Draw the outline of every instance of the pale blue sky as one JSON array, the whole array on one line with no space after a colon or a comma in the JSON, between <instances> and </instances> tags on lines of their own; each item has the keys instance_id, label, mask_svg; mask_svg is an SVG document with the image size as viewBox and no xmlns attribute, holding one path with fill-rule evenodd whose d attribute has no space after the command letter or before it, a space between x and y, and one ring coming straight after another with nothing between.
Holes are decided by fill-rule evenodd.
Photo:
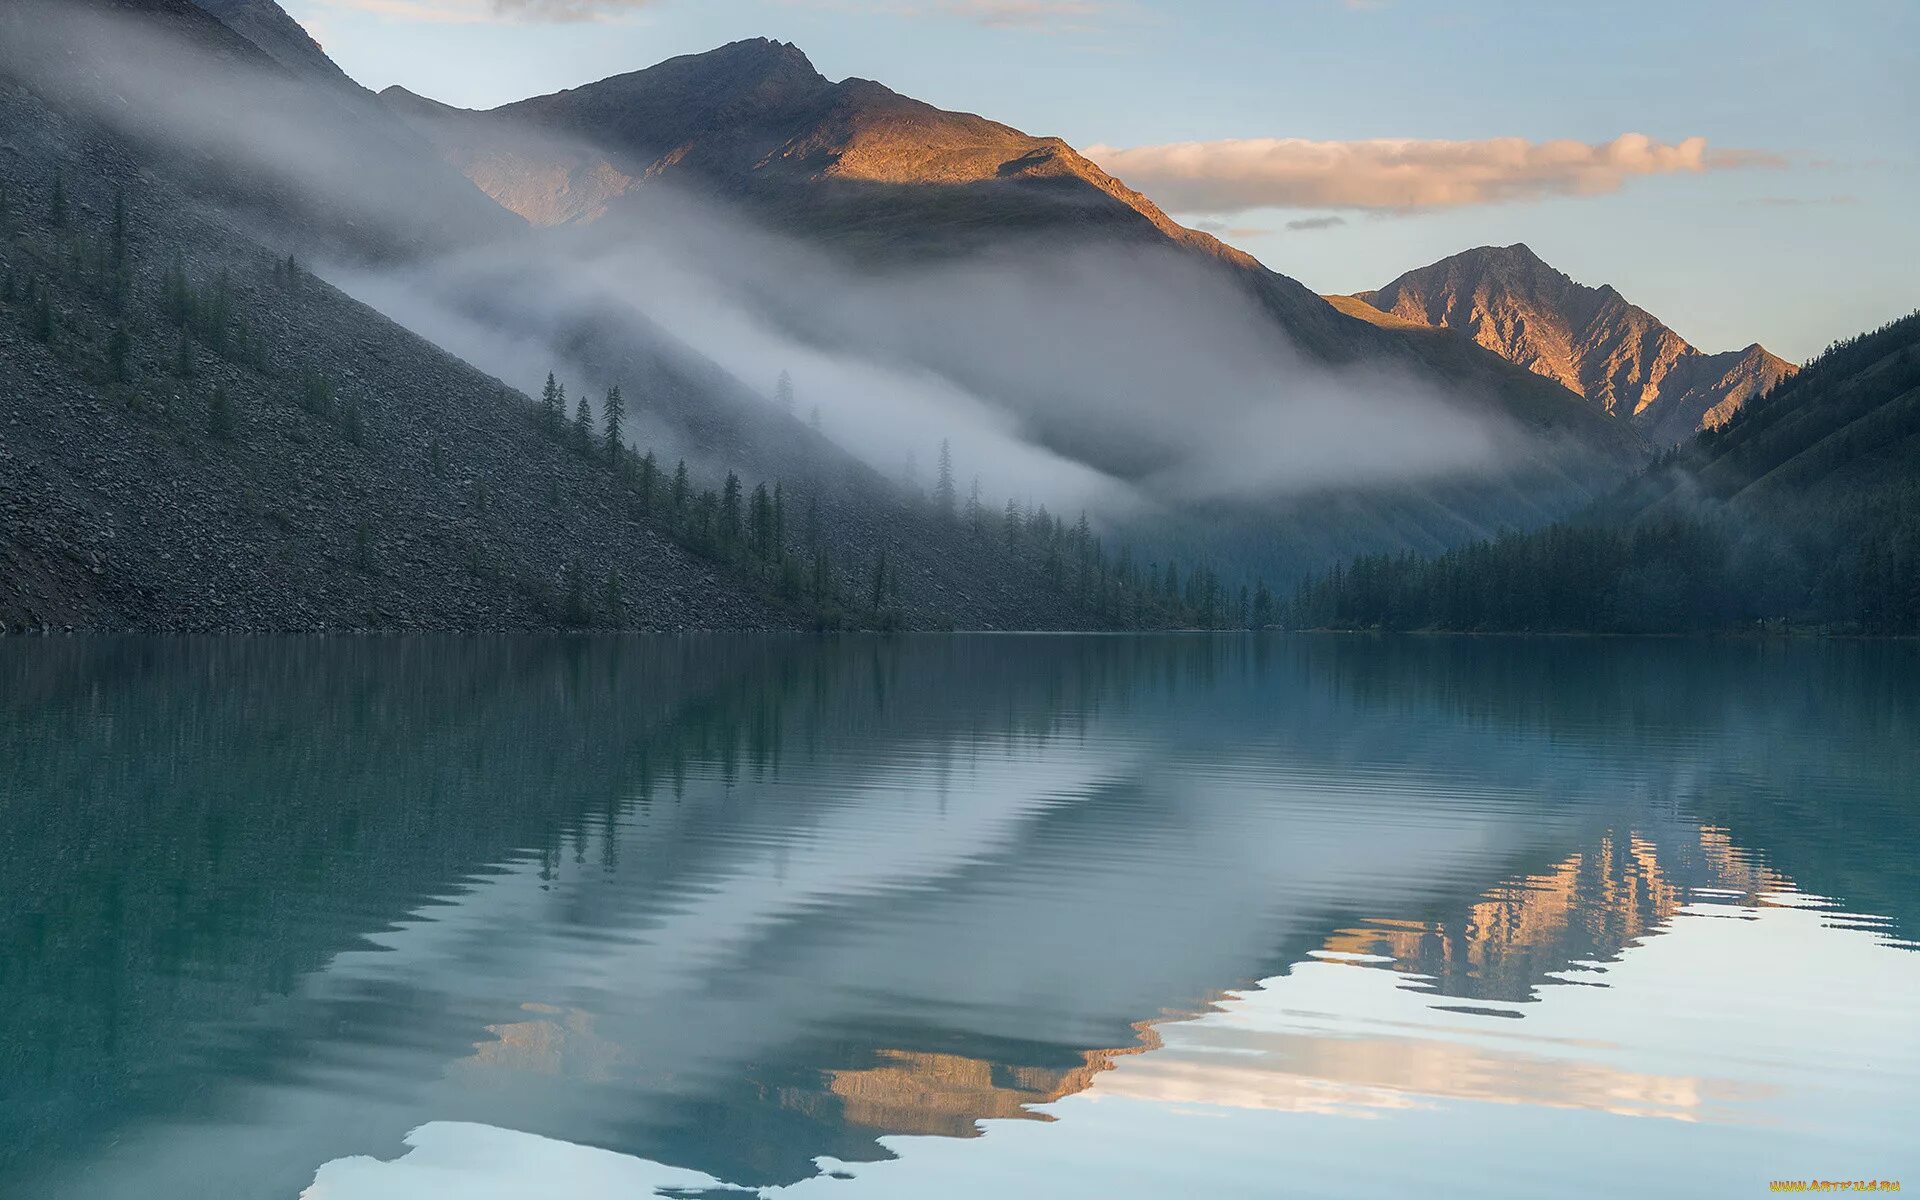
<instances>
[{"instance_id":1,"label":"pale blue sky","mask_svg":"<svg viewBox=\"0 0 1920 1200\"><path fill-rule=\"evenodd\" d=\"M1522 241L1583 283L1610 282L1708 351L1760 341L1791 359L1920 305L1920 4L1912 0L1671 0L1667 3L1435 3L1430 0L585 0L283 0L352 75L375 89L396 82L448 102L479 108L588 81L748 36L796 41L828 77L864 76L944 107L972 111L1086 148L1285 137L1332 143L1376 138L1606 142L1632 131L1667 145L1702 136L1709 152L1764 151L1779 164L1624 176L1599 195L1563 194L1399 212L1324 206L1175 214L1230 230L1229 239L1319 291L1356 291L1468 246ZM556 21L528 18L596 4L600 19ZM1344 224L1289 231L1288 222L1335 216Z\"/></svg>"}]
</instances>

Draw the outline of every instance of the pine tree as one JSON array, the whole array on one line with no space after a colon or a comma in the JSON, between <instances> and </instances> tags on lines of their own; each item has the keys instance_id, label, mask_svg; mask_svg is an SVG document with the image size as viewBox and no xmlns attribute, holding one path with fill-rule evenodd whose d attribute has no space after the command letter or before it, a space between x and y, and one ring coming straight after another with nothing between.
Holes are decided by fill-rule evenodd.
<instances>
[{"instance_id":1,"label":"pine tree","mask_svg":"<svg viewBox=\"0 0 1920 1200\"><path fill-rule=\"evenodd\" d=\"M970 530L975 537L979 537L983 532L984 520L981 492L981 479L976 474L972 479L967 507L967 519Z\"/></svg>"},{"instance_id":2,"label":"pine tree","mask_svg":"<svg viewBox=\"0 0 1920 1200\"><path fill-rule=\"evenodd\" d=\"M436 436L430 440L429 449L429 465L430 473L437 478L445 476L445 456L441 440Z\"/></svg>"},{"instance_id":3,"label":"pine tree","mask_svg":"<svg viewBox=\"0 0 1920 1200\"><path fill-rule=\"evenodd\" d=\"M759 483L752 493L748 509L748 527L749 549L764 561L773 558L772 509L770 496L765 483Z\"/></svg>"},{"instance_id":4,"label":"pine tree","mask_svg":"<svg viewBox=\"0 0 1920 1200\"><path fill-rule=\"evenodd\" d=\"M190 332L183 327L175 362L175 374L182 379L191 378L195 372L195 358Z\"/></svg>"},{"instance_id":5,"label":"pine tree","mask_svg":"<svg viewBox=\"0 0 1920 1200\"><path fill-rule=\"evenodd\" d=\"M357 446L362 443L363 437L362 415L360 402L356 394L350 394L343 406L343 431L349 442Z\"/></svg>"},{"instance_id":6,"label":"pine tree","mask_svg":"<svg viewBox=\"0 0 1920 1200\"><path fill-rule=\"evenodd\" d=\"M621 389L616 385L609 390L603 406L604 441L608 461L617 468L620 464L623 448L622 431L625 409Z\"/></svg>"},{"instance_id":7,"label":"pine tree","mask_svg":"<svg viewBox=\"0 0 1920 1200\"><path fill-rule=\"evenodd\" d=\"M942 438L939 449L937 475L934 496L938 512L944 518L950 518L954 515L957 497L950 444L950 440Z\"/></svg>"},{"instance_id":8,"label":"pine tree","mask_svg":"<svg viewBox=\"0 0 1920 1200\"><path fill-rule=\"evenodd\" d=\"M543 426L549 434L557 434L562 423L564 411L564 388L556 382L555 376L550 372L546 378L541 401L541 418Z\"/></svg>"},{"instance_id":9,"label":"pine tree","mask_svg":"<svg viewBox=\"0 0 1920 1200\"><path fill-rule=\"evenodd\" d=\"M678 463L671 487L670 498L672 516L677 523L685 514L690 491L690 483L689 474L685 460L681 459Z\"/></svg>"},{"instance_id":10,"label":"pine tree","mask_svg":"<svg viewBox=\"0 0 1920 1200\"><path fill-rule=\"evenodd\" d=\"M1016 546L1020 539L1024 523L1017 500L1009 497L1005 507L1003 519L1003 529L1005 541L1009 548Z\"/></svg>"},{"instance_id":11,"label":"pine tree","mask_svg":"<svg viewBox=\"0 0 1920 1200\"><path fill-rule=\"evenodd\" d=\"M217 440L224 441L230 440L233 434L234 416L231 402L223 385L215 384L209 400L208 417L208 431L210 436Z\"/></svg>"},{"instance_id":12,"label":"pine tree","mask_svg":"<svg viewBox=\"0 0 1920 1200\"><path fill-rule=\"evenodd\" d=\"M128 361L131 350L131 338L124 325L117 325L110 336L107 348L108 361L113 378L116 382L125 382L128 377Z\"/></svg>"},{"instance_id":13,"label":"pine tree","mask_svg":"<svg viewBox=\"0 0 1920 1200\"><path fill-rule=\"evenodd\" d=\"M725 481L720 502L719 515L720 524L719 538L722 546L732 546L739 540L741 509L741 482L736 473L730 471Z\"/></svg>"},{"instance_id":14,"label":"pine tree","mask_svg":"<svg viewBox=\"0 0 1920 1200\"><path fill-rule=\"evenodd\" d=\"M53 181L48 213L48 222L53 229L64 229L69 221L69 205L62 175L56 171Z\"/></svg>"},{"instance_id":15,"label":"pine tree","mask_svg":"<svg viewBox=\"0 0 1920 1200\"><path fill-rule=\"evenodd\" d=\"M574 421L573 435L576 449L582 453L588 453L593 442L591 412L584 395L578 398Z\"/></svg>"},{"instance_id":16,"label":"pine tree","mask_svg":"<svg viewBox=\"0 0 1920 1200\"><path fill-rule=\"evenodd\" d=\"M655 454L650 448L639 461L637 486L639 511L643 514L651 513L653 507L658 483L658 466Z\"/></svg>"},{"instance_id":17,"label":"pine tree","mask_svg":"<svg viewBox=\"0 0 1920 1200\"><path fill-rule=\"evenodd\" d=\"M564 591L563 619L566 624L577 627L587 625L591 617L586 598L586 588L583 564L575 557L564 569L563 587Z\"/></svg>"},{"instance_id":18,"label":"pine tree","mask_svg":"<svg viewBox=\"0 0 1920 1200\"><path fill-rule=\"evenodd\" d=\"M777 405L784 414L791 416L795 409L795 395L793 381L788 371L782 370L777 378L775 390L775 400Z\"/></svg>"},{"instance_id":19,"label":"pine tree","mask_svg":"<svg viewBox=\"0 0 1920 1200\"><path fill-rule=\"evenodd\" d=\"M618 571L610 571L607 577L605 588L605 607L607 624L616 627L625 626L625 602L622 581Z\"/></svg>"},{"instance_id":20,"label":"pine tree","mask_svg":"<svg viewBox=\"0 0 1920 1200\"><path fill-rule=\"evenodd\" d=\"M302 407L311 413L324 417L331 413L333 402L333 393L330 383L323 374L310 367L303 372L302 387Z\"/></svg>"},{"instance_id":21,"label":"pine tree","mask_svg":"<svg viewBox=\"0 0 1920 1200\"><path fill-rule=\"evenodd\" d=\"M191 324L194 299L183 256L177 251L163 283L162 310L172 322L184 328Z\"/></svg>"}]
</instances>

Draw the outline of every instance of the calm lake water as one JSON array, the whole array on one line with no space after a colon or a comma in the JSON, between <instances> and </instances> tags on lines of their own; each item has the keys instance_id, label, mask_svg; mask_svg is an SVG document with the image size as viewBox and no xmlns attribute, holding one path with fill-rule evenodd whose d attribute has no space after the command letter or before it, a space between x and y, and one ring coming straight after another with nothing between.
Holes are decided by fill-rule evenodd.
<instances>
[{"instance_id":1,"label":"calm lake water","mask_svg":"<svg viewBox=\"0 0 1920 1200\"><path fill-rule=\"evenodd\" d=\"M0 651L0 1195L65 1200L208 1198L624 1200L647 1195L813 1197L1760 1196L1773 1180L1920 1180L1920 648L1908 645L1275 637L923 637L841 640L711 637L650 639L10 640Z\"/></svg>"}]
</instances>

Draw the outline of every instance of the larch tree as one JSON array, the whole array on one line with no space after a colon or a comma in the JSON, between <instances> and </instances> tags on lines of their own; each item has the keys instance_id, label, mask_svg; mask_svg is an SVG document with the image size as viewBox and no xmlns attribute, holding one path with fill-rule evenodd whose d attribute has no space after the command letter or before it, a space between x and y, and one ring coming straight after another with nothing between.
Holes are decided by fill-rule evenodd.
<instances>
[{"instance_id":1,"label":"larch tree","mask_svg":"<svg viewBox=\"0 0 1920 1200\"><path fill-rule=\"evenodd\" d=\"M605 449L609 463L616 467L620 465L623 448L622 429L625 412L624 400L619 386L615 385L609 390L603 405L603 422Z\"/></svg>"},{"instance_id":2,"label":"larch tree","mask_svg":"<svg viewBox=\"0 0 1920 1200\"><path fill-rule=\"evenodd\" d=\"M934 497L938 511L943 518L951 518L954 514L957 499L950 440L943 438L940 444Z\"/></svg>"},{"instance_id":3,"label":"larch tree","mask_svg":"<svg viewBox=\"0 0 1920 1200\"><path fill-rule=\"evenodd\" d=\"M578 399L575 415L573 432L576 449L583 453L590 451L593 440L592 418L590 408L584 394Z\"/></svg>"}]
</instances>

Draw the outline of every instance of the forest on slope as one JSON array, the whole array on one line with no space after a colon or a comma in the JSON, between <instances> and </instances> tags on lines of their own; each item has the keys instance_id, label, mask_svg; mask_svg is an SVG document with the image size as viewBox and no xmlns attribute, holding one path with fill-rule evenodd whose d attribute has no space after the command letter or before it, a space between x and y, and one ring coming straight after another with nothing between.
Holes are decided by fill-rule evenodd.
<instances>
[{"instance_id":1,"label":"forest on slope","mask_svg":"<svg viewBox=\"0 0 1920 1200\"><path fill-rule=\"evenodd\" d=\"M1920 634L1920 312L1834 345L1717 430L1705 431L1581 517L1529 533L1510 533L1436 556L1363 555L1299 586L1287 606L1287 622L1298 627L1515 631L1670 632L1787 627L1869 634Z\"/></svg>"},{"instance_id":2,"label":"forest on slope","mask_svg":"<svg viewBox=\"0 0 1920 1200\"><path fill-rule=\"evenodd\" d=\"M513 219L428 155L414 155L413 184L397 187L385 166L411 138L381 107L332 81L302 84L185 0L122 0L85 6L114 14L98 45L70 39L51 72L24 53L48 29L24 9L0 15L12 52L0 57L0 384L0 629L318 629L1139 627L1221 620L1225 586L1206 570L1184 573L1202 585L1162 598L1163 574L1107 548L1090 527L1026 505L986 515L963 498L949 468L930 494L904 491L766 399L724 396L788 448L784 479L732 471L721 447L699 456L641 444L639 415L657 395L634 386L624 415L598 391L589 429L550 420L538 403L330 286L283 249L322 245L333 257L408 255L421 236L494 237ZM290 165L218 144L182 153L179 131L142 124L91 104L104 68L127 65L111 38L131 29L199 65L205 104L238 97L259 104L314 156ZM298 186L343 157L367 175L333 191Z\"/></svg>"}]
</instances>

